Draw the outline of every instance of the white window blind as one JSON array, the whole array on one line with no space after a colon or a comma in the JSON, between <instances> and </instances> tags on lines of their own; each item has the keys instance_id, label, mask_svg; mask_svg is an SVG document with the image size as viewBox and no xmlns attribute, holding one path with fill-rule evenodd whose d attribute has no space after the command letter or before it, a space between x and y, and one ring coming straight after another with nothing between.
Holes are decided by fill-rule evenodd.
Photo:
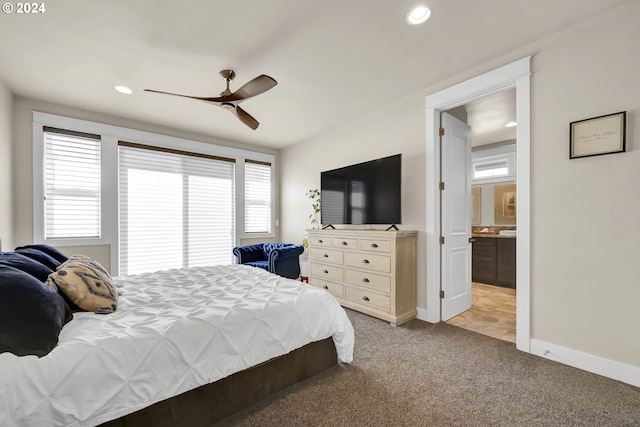
<instances>
[{"instance_id":1,"label":"white window blind","mask_svg":"<svg viewBox=\"0 0 640 427\"><path fill-rule=\"evenodd\" d=\"M473 164L474 174L473 179L502 176L506 176L510 170L508 168L509 164L508 159L504 158L495 160L482 162L483 161L474 162Z\"/></svg>"},{"instance_id":2,"label":"white window blind","mask_svg":"<svg viewBox=\"0 0 640 427\"><path fill-rule=\"evenodd\" d=\"M245 164L245 233L271 233L271 166L269 163L257 162L247 160Z\"/></svg>"},{"instance_id":3,"label":"white window blind","mask_svg":"<svg viewBox=\"0 0 640 427\"><path fill-rule=\"evenodd\" d=\"M44 127L44 239L85 238L101 238L101 184L100 161L100 136L54 128Z\"/></svg>"},{"instance_id":4,"label":"white window blind","mask_svg":"<svg viewBox=\"0 0 640 427\"><path fill-rule=\"evenodd\" d=\"M120 208L120 274L135 274L173 268L230 264L233 257L232 251L235 241L234 160L205 155L120 142L119 146Z\"/></svg>"}]
</instances>

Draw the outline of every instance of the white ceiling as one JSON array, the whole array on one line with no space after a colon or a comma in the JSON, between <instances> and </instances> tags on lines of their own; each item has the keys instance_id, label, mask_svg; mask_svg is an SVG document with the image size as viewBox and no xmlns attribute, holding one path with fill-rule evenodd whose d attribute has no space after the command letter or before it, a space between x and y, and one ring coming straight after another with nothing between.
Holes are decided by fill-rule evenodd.
<instances>
[{"instance_id":1,"label":"white ceiling","mask_svg":"<svg viewBox=\"0 0 640 427\"><path fill-rule=\"evenodd\" d=\"M472 146L477 146L510 140L516 140L517 127L504 127L508 122L516 122L516 89L509 89L467 103L464 107L467 114L467 123L472 127Z\"/></svg>"},{"instance_id":2,"label":"white ceiling","mask_svg":"<svg viewBox=\"0 0 640 427\"><path fill-rule=\"evenodd\" d=\"M351 118L407 96L625 2L627 0L428 0L433 16L424 25L412 27L405 24L405 15L415 0L93 0L57 0L45 2L46 12L38 15L0 14L0 78L14 94L234 140L280 148L324 132ZM279 82L275 88L241 105L262 124L254 132L225 110L197 101L142 92L143 87L198 96L217 96L225 87L218 71L225 68L233 68L237 75L232 90L260 74L268 74ZM126 96L114 91L115 83L133 87L134 95Z\"/></svg>"}]
</instances>

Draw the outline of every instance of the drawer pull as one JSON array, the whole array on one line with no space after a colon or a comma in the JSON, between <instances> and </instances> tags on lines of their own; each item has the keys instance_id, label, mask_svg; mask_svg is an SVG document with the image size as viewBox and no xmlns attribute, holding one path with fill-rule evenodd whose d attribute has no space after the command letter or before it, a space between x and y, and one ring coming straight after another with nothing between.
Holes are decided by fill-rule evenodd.
<instances>
[{"instance_id":1,"label":"drawer pull","mask_svg":"<svg viewBox=\"0 0 640 427\"><path fill-rule=\"evenodd\" d=\"M370 281L369 279L365 277L365 278L362 279L362 282L367 283L371 282Z\"/></svg>"},{"instance_id":2,"label":"drawer pull","mask_svg":"<svg viewBox=\"0 0 640 427\"><path fill-rule=\"evenodd\" d=\"M373 243L369 246L373 248L378 248L378 245L374 243Z\"/></svg>"},{"instance_id":3,"label":"drawer pull","mask_svg":"<svg viewBox=\"0 0 640 427\"><path fill-rule=\"evenodd\" d=\"M324 274L328 274L329 273L325 268L323 271Z\"/></svg>"},{"instance_id":4,"label":"drawer pull","mask_svg":"<svg viewBox=\"0 0 640 427\"><path fill-rule=\"evenodd\" d=\"M322 244L320 243L323 243L323 241L324 240L320 239L319 238L318 243Z\"/></svg>"},{"instance_id":5,"label":"drawer pull","mask_svg":"<svg viewBox=\"0 0 640 427\"><path fill-rule=\"evenodd\" d=\"M369 301L371 300L366 296L363 296L362 298L363 300L368 302Z\"/></svg>"},{"instance_id":6,"label":"drawer pull","mask_svg":"<svg viewBox=\"0 0 640 427\"><path fill-rule=\"evenodd\" d=\"M347 245L349 244L345 241L342 241L341 244L346 246Z\"/></svg>"},{"instance_id":7,"label":"drawer pull","mask_svg":"<svg viewBox=\"0 0 640 427\"><path fill-rule=\"evenodd\" d=\"M329 289L327 285L325 285L324 284L323 289L328 290Z\"/></svg>"},{"instance_id":8,"label":"drawer pull","mask_svg":"<svg viewBox=\"0 0 640 427\"><path fill-rule=\"evenodd\" d=\"M324 253L326 254L323 254L324 259L325 258L328 258L328 254Z\"/></svg>"},{"instance_id":9,"label":"drawer pull","mask_svg":"<svg viewBox=\"0 0 640 427\"><path fill-rule=\"evenodd\" d=\"M364 264L368 264L370 263L369 260L365 259L363 259L362 262Z\"/></svg>"}]
</instances>

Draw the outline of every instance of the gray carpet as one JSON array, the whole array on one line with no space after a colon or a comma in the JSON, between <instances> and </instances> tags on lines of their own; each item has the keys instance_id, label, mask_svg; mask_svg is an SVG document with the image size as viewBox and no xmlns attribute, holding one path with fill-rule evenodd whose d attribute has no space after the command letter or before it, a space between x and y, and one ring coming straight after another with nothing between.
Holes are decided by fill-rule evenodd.
<instances>
[{"instance_id":1,"label":"gray carpet","mask_svg":"<svg viewBox=\"0 0 640 427\"><path fill-rule=\"evenodd\" d=\"M382 321L347 309L356 332L354 363L329 369L219 422L215 426L482 426L598 426L640 426L640 389L635 387L517 351L515 345L442 323L435 325L416 320L396 328Z\"/></svg>"}]
</instances>

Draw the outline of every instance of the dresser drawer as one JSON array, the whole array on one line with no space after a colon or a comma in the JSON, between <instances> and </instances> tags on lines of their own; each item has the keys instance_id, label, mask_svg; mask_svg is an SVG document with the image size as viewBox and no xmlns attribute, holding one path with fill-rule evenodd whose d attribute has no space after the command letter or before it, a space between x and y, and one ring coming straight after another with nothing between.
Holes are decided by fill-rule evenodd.
<instances>
[{"instance_id":1,"label":"dresser drawer","mask_svg":"<svg viewBox=\"0 0 640 427\"><path fill-rule=\"evenodd\" d=\"M346 300L365 306L369 307L389 313L390 311L390 297L376 294L349 287L345 288L346 296Z\"/></svg>"},{"instance_id":2,"label":"dresser drawer","mask_svg":"<svg viewBox=\"0 0 640 427\"><path fill-rule=\"evenodd\" d=\"M324 236L310 235L309 238L309 245L311 246L330 247L331 245L331 237L329 236Z\"/></svg>"},{"instance_id":3,"label":"dresser drawer","mask_svg":"<svg viewBox=\"0 0 640 427\"><path fill-rule=\"evenodd\" d=\"M335 297L339 298L344 299L344 286L340 284L329 282L319 279L315 278L311 278L310 283L313 286L327 290L331 294Z\"/></svg>"},{"instance_id":4,"label":"dresser drawer","mask_svg":"<svg viewBox=\"0 0 640 427\"><path fill-rule=\"evenodd\" d=\"M388 240L361 239L360 238L358 249L365 251L369 251L387 253L391 253L391 242L392 241Z\"/></svg>"},{"instance_id":5,"label":"dresser drawer","mask_svg":"<svg viewBox=\"0 0 640 427\"><path fill-rule=\"evenodd\" d=\"M358 271L349 269L345 269L345 280L347 283L389 293L391 289L391 280L390 276L386 276L375 274L368 272Z\"/></svg>"},{"instance_id":6,"label":"dresser drawer","mask_svg":"<svg viewBox=\"0 0 640 427\"><path fill-rule=\"evenodd\" d=\"M343 281L344 272L342 267L334 266L312 262L311 261L310 268L310 275L320 279L326 279L339 281Z\"/></svg>"},{"instance_id":7,"label":"dresser drawer","mask_svg":"<svg viewBox=\"0 0 640 427\"><path fill-rule=\"evenodd\" d=\"M389 273L391 272L391 260L389 256L378 255L358 253L345 253L345 265L365 269Z\"/></svg>"},{"instance_id":8,"label":"dresser drawer","mask_svg":"<svg viewBox=\"0 0 640 427\"><path fill-rule=\"evenodd\" d=\"M349 249L356 250L358 247L358 240L356 239L349 238L333 237L332 240L332 246L335 248Z\"/></svg>"},{"instance_id":9,"label":"dresser drawer","mask_svg":"<svg viewBox=\"0 0 640 427\"><path fill-rule=\"evenodd\" d=\"M321 248L314 248L310 253L310 258L314 261L318 261L324 263L329 263L342 265L344 262L344 254L342 251L332 250Z\"/></svg>"}]
</instances>

